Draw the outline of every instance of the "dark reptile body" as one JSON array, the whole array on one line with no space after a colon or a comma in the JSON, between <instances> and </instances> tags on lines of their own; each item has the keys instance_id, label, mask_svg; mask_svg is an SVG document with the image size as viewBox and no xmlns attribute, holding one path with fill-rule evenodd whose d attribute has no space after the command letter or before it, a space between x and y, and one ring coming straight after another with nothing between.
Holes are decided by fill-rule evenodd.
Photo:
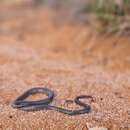
<instances>
[{"instance_id":1,"label":"dark reptile body","mask_svg":"<svg viewBox=\"0 0 130 130\"><path fill-rule=\"evenodd\" d=\"M47 88L32 88L28 90L21 95L13 101L12 106L14 108L20 109L26 111L35 111L44 109L48 109L52 110L66 114L71 115L76 115L88 113L91 111L91 107L88 105L80 101L80 99L84 99L85 98L93 100L94 99L90 96L83 95L81 96L77 96L74 100L74 102L78 105L82 107L81 109L75 110L70 110L58 107L51 105L50 105L54 97L54 92ZM29 96L37 93L41 93L46 94L47 98L41 100L33 101L26 101L25 99Z\"/></svg>"}]
</instances>

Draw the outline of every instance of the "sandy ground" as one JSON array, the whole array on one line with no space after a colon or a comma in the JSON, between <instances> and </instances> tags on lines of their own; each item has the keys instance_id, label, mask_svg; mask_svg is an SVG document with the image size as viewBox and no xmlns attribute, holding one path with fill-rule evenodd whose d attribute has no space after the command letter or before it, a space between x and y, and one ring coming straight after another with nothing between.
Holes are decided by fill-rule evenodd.
<instances>
[{"instance_id":1,"label":"sandy ground","mask_svg":"<svg viewBox=\"0 0 130 130\"><path fill-rule=\"evenodd\" d=\"M109 130L129 130L130 124L130 40L128 36L99 34L91 28L79 22L75 22L70 18L65 15L58 14L53 11L45 9L27 9L7 8L9 9L1 8L0 17L0 90L0 130L87 130L92 127L103 127ZM72 117L59 113L53 111L45 110L34 112L25 112L11 108L10 104L20 93L34 86L47 86L57 94L53 102L54 105L74 109L78 107L77 105L66 102L66 100L71 100L78 95L90 95L94 97L94 102L90 103L92 109L91 113Z\"/></svg>"}]
</instances>

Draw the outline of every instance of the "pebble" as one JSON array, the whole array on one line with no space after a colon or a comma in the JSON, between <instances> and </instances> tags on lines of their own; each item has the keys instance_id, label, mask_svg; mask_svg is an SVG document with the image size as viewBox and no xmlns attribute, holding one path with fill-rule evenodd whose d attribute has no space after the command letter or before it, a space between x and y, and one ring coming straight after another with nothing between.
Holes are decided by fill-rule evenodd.
<instances>
[{"instance_id":1,"label":"pebble","mask_svg":"<svg viewBox=\"0 0 130 130\"><path fill-rule=\"evenodd\" d=\"M0 95L0 103L3 103L4 101L4 100Z\"/></svg>"},{"instance_id":2,"label":"pebble","mask_svg":"<svg viewBox=\"0 0 130 130\"><path fill-rule=\"evenodd\" d=\"M128 114L129 116L130 114L130 110L129 108L127 112Z\"/></svg>"},{"instance_id":3,"label":"pebble","mask_svg":"<svg viewBox=\"0 0 130 130\"><path fill-rule=\"evenodd\" d=\"M94 127L92 128L87 129L89 130L109 130L107 128L99 127Z\"/></svg>"}]
</instances>

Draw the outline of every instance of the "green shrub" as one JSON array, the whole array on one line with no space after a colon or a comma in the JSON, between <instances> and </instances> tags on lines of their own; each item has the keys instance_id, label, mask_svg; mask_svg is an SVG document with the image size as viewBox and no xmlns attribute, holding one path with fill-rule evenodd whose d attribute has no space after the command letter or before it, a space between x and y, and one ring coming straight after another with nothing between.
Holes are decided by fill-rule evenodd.
<instances>
[{"instance_id":1,"label":"green shrub","mask_svg":"<svg viewBox=\"0 0 130 130\"><path fill-rule=\"evenodd\" d=\"M122 0L121 3L122 3L121 5L117 4L114 0L96 0L94 4L92 5L94 6L92 6L87 5L86 8L90 7L89 8L89 12L93 13L96 17L100 24L99 29L102 32L106 31L111 32L118 32L123 30L123 32L125 28L122 28L122 24L123 26L125 22L126 24L126 16L129 16L130 14L130 0ZM130 20L129 23L127 21L128 25L127 23L128 27L130 24ZM91 7L91 10L90 8Z\"/></svg>"}]
</instances>

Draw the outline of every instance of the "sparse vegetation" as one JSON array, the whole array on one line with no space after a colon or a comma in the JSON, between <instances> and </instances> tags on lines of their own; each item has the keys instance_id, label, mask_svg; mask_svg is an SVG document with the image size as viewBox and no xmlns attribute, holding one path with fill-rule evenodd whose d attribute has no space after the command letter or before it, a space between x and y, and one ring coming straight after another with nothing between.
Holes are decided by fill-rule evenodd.
<instances>
[{"instance_id":1,"label":"sparse vegetation","mask_svg":"<svg viewBox=\"0 0 130 130\"><path fill-rule=\"evenodd\" d=\"M95 16L96 16L96 20L97 20L99 24L98 25L98 30L101 32L129 32L130 30L130 0L90 0L92 1L86 0L86 4L84 4L83 7L81 7L81 14L82 12L87 13L89 13ZM58 8L60 6L61 8L65 6L63 5L70 6L68 7L73 9L72 10L77 13L80 9L80 7L82 4L80 5L79 2L80 4L79 0L77 5L77 1L73 0L53 0L9 0L4 0L4 3L5 2L9 2L9 3L13 2L14 3L18 3L30 1L30 3L34 3L31 5L41 5L42 2L46 4L49 4L54 5L50 7L54 7ZM80 1L82 2L82 0ZM3 0L1 1L2 2ZM91 19L90 20L91 22Z\"/></svg>"},{"instance_id":2,"label":"sparse vegetation","mask_svg":"<svg viewBox=\"0 0 130 130\"><path fill-rule=\"evenodd\" d=\"M107 32L125 32L130 31L130 18L129 20L130 14L130 0L118 0L118 3L117 1L109 0L108 1L104 0L97 0L93 5L92 7L91 5L91 10L89 5L88 4L86 8L88 9L89 6L89 12L94 13L92 14L96 15L96 19L98 20L100 24L99 27L99 31L104 32L104 31Z\"/></svg>"}]
</instances>

